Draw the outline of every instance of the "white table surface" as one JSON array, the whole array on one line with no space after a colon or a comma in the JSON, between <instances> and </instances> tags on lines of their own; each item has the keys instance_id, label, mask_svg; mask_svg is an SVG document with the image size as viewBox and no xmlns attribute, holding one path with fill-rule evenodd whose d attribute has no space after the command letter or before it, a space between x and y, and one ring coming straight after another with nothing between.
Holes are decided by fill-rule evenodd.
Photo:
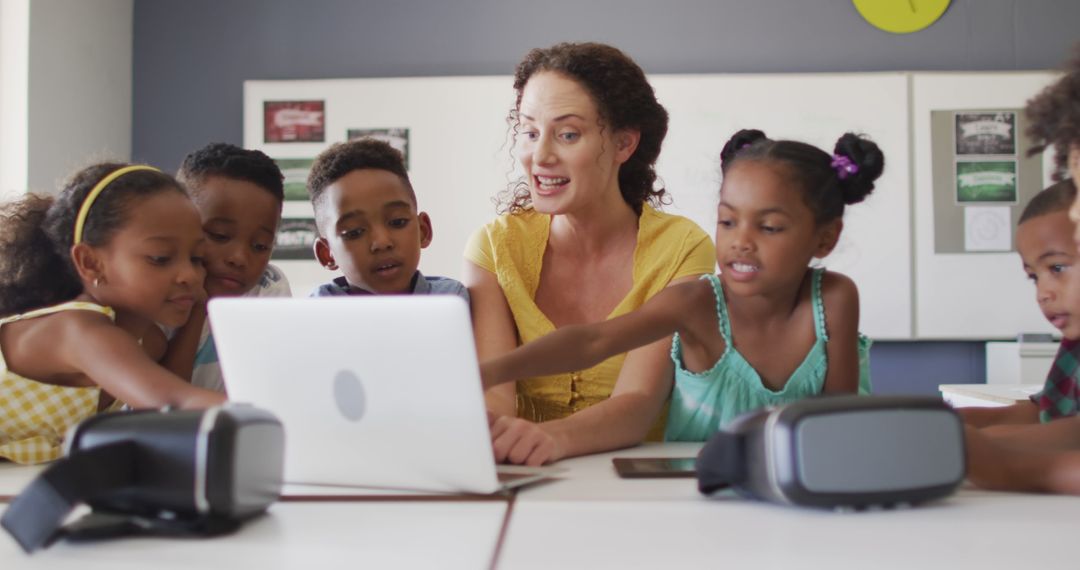
<instances>
[{"instance_id":1,"label":"white table surface","mask_svg":"<svg viewBox=\"0 0 1080 570\"><path fill-rule=\"evenodd\" d=\"M619 479L610 462L613 457L694 457L701 444L647 444L635 448L565 460L557 464L568 470L554 479L519 490L510 507L509 523L499 545L508 503L497 499L478 501L416 497L410 500L287 502L274 505L269 516L249 524L235 536L209 540L126 539L87 545L58 544L30 557L23 556L11 538L0 534L0 557L4 568L190 568L333 568L340 567L487 568L498 548L497 568L668 568L672 567L881 569L1034 568L1042 565L1061 567L1062 550L1043 545L1072 545L1080 527L1080 498L985 492L968 488L943 501L899 511L840 513L769 505L726 495L711 500L698 494L695 479ZM35 470L0 464L0 486L26 482Z\"/></svg>"},{"instance_id":2,"label":"white table surface","mask_svg":"<svg viewBox=\"0 0 1080 570\"><path fill-rule=\"evenodd\" d=\"M598 500L627 501L691 501L699 498L695 478L656 479L619 479L612 464L613 457L696 457L703 443L647 443L636 447L564 460L556 464L568 471L549 480L525 487L517 492L516 503L539 501Z\"/></svg>"},{"instance_id":3,"label":"white table surface","mask_svg":"<svg viewBox=\"0 0 1080 570\"><path fill-rule=\"evenodd\" d=\"M0 500L5 500L18 494L40 472L44 469L45 465L29 466L24 466L5 461L0 461Z\"/></svg>"},{"instance_id":4,"label":"white table surface","mask_svg":"<svg viewBox=\"0 0 1080 570\"><path fill-rule=\"evenodd\" d=\"M1042 389L1043 384L945 384L939 386L939 390L946 401L958 407L963 407L967 405L998 406L1010 405L1017 402L1028 400L1029 396Z\"/></svg>"},{"instance_id":5,"label":"white table surface","mask_svg":"<svg viewBox=\"0 0 1080 570\"><path fill-rule=\"evenodd\" d=\"M1080 524L1080 498L994 493L966 489L947 500L899 511L840 513L779 506L733 497L679 501L515 501L498 563L499 570L566 568L673 568L885 570L1060 568L1073 565L1070 557Z\"/></svg>"},{"instance_id":6,"label":"white table surface","mask_svg":"<svg viewBox=\"0 0 1080 570\"><path fill-rule=\"evenodd\" d=\"M615 457L696 457L702 443L647 443L633 448L563 460L556 465L567 471L518 491L518 500L608 499L613 500L685 500L697 498L695 479L618 479L610 460ZM283 488L284 497L302 497L325 498L339 496L353 499L365 496L382 499L398 496L420 499L426 496L442 500L448 495L383 489L335 487L290 484ZM8 462L0 462L0 499L17 495L45 466L23 466Z\"/></svg>"},{"instance_id":7,"label":"white table surface","mask_svg":"<svg viewBox=\"0 0 1080 570\"><path fill-rule=\"evenodd\" d=\"M234 535L204 540L146 538L130 538L79 544L60 542L27 557L6 533L0 534L0 559L5 570L18 570L36 568L85 570L164 569L298 569L435 568L478 570L490 567L508 504L502 501L392 502L337 503L280 503L271 507L269 514L249 523Z\"/></svg>"},{"instance_id":8,"label":"white table surface","mask_svg":"<svg viewBox=\"0 0 1080 570\"><path fill-rule=\"evenodd\" d=\"M400 498L418 499L427 497L438 500L450 497L464 497L468 495L441 493L428 493L396 489L381 489L373 488L288 484L283 487L282 494L283 498L294 500L324 500L328 498L340 498L344 500L361 500L365 498L379 499ZM47 465L25 466L7 462L0 462L0 501L5 501L19 493Z\"/></svg>"}]
</instances>

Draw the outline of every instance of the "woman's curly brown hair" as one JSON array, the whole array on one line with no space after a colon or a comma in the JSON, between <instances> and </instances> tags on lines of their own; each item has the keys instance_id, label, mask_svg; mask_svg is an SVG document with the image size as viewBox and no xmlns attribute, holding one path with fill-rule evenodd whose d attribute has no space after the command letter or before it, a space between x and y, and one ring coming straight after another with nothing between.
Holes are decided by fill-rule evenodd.
<instances>
[{"instance_id":1,"label":"woman's curly brown hair","mask_svg":"<svg viewBox=\"0 0 1080 570\"><path fill-rule=\"evenodd\" d=\"M666 190L654 187L657 178L654 167L668 128L668 113L659 102L642 69L623 52L611 46L597 43L561 43L547 49L532 49L516 67L514 80L516 102L507 119L514 137L520 124L518 115L524 87L533 75L542 71L558 72L578 82L590 95L597 107L603 126L612 130L631 129L640 131L640 139L636 151L619 169L618 177L620 190L625 201L639 214L645 201L657 207L665 201ZM497 195L496 202L500 212L517 213L527 208L531 202L528 184L518 180Z\"/></svg>"},{"instance_id":2,"label":"woman's curly brown hair","mask_svg":"<svg viewBox=\"0 0 1080 570\"><path fill-rule=\"evenodd\" d=\"M1071 148L1080 148L1080 43L1074 49L1073 57L1069 60L1064 70L1065 75L1059 80L1028 101L1026 111L1030 123L1027 129L1027 133L1035 144L1029 151L1029 155L1034 155L1053 145L1055 151L1054 158L1056 169L1053 180L1062 180L1068 167L1068 155Z\"/></svg>"}]
</instances>

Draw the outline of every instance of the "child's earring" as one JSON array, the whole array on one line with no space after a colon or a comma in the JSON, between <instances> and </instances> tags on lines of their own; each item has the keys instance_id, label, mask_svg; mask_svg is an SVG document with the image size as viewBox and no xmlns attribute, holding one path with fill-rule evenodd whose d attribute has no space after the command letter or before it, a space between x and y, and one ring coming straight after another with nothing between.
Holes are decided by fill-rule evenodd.
<instances>
[{"instance_id":1,"label":"child's earring","mask_svg":"<svg viewBox=\"0 0 1080 570\"><path fill-rule=\"evenodd\" d=\"M102 280L100 276L99 277L95 277L92 283L92 284L95 288L100 287L101 283Z\"/></svg>"}]
</instances>

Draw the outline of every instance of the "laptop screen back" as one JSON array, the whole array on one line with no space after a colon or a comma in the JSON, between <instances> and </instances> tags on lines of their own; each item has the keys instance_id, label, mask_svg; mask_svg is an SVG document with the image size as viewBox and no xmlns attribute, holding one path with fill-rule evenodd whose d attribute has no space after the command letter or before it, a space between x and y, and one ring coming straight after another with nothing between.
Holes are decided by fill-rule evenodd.
<instances>
[{"instance_id":1,"label":"laptop screen back","mask_svg":"<svg viewBox=\"0 0 1080 570\"><path fill-rule=\"evenodd\" d=\"M226 388L232 401L250 403L276 413L286 428L286 481L290 483L335 484L440 491L494 492L497 484L468 308L457 296L368 296L306 299L274 298L221 298L210 301L209 314Z\"/></svg>"}]
</instances>

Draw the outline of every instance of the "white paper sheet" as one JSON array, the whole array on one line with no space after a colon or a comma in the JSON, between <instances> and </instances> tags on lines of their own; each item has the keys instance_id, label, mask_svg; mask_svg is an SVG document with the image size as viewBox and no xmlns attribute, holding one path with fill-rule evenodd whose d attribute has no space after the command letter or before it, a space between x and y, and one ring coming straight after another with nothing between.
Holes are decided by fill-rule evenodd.
<instances>
[{"instance_id":1,"label":"white paper sheet","mask_svg":"<svg viewBox=\"0 0 1080 570\"><path fill-rule=\"evenodd\" d=\"M1006 206L967 206L965 210L965 250L973 252L996 251L1010 251L1012 238L1010 208Z\"/></svg>"}]
</instances>

